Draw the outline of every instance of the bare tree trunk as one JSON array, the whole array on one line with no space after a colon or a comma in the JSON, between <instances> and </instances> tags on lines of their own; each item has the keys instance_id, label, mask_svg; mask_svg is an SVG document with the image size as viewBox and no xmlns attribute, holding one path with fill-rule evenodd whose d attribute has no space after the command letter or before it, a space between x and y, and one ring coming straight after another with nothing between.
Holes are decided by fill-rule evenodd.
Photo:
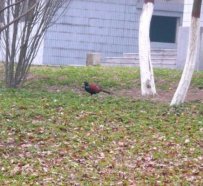
<instances>
[{"instance_id":1,"label":"bare tree trunk","mask_svg":"<svg viewBox=\"0 0 203 186\"><path fill-rule=\"evenodd\" d=\"M150 29L150 25L154 7L154 0L145 0L144 3L142 13L140 18L139 33L139 57L140 65L141 85L141 91L143 96L150 95L155 95L156 93L156 89L154 80L154 76L152 64L151 59L151 51L149 33Z\"/></svg>"},{"instance_id":2,"label":"bare tree trunk","mask_svg":"<svg viewBox=\"0 0 203 186\"><path fill-rule=\"evenodd\" d=\"M174 95L170 105L178 105L184 102L189 88L192 77L195 67L197 53L197 49L199 40L200 30L200 18L201 6L202 0L194 0L193 3L192 16L190 30L189 37L189 41L187 53L186 61L182 75L182 76L177 89Z\"/></svg>"},{"instance_id":3,"label":"bare tree trunk","mask_svg":"<svg viewBox=\"0 0 203 186\"><path fill-rule=\"evenodd\" d=\"M14 77L14 73L15 69L14 71L15 65L14 67L15 62L16 48L17 41L18 27L18 21L16 21L15 23L14 21L13 28L12 39L13 37L11 44L11 48L10 52L11 54L9 62L8 69L5 70L8 71L8 77L10 77L6 80L8 80L7 84L8 82L8 87L13 87L14 84L15 86ZM14 5L16 6L14 10L14 17L18 17L19 15L20 9L20 5L18 4Z\"/></svg>"}]
</instances>

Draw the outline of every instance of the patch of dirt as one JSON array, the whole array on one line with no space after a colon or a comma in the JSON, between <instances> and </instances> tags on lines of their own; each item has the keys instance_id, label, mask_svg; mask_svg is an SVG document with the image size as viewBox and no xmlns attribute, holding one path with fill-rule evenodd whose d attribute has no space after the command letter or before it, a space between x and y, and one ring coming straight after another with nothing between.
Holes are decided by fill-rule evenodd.
<instances>
[{"instance_id":1,"label":"patch of dirt","mask_svg":"<svg viewBox=\"0 0 203 186\"><path fill-rule=\"evenodd\" d=\"M138 100L149 100L157 102L169 103L172 99L173 96L175 92L175 89L173 89L166 91L161 90L157 90L157 95L154 96L144 97L141 96L141 90L136 88L132 88L134 89L123 90L117 91L116 94L117 96L121 96L128 97ZM197 101L203 103L203 91L202 89L194 88L190 88L187 95L186 100L186 102Z\"/></svg>"},{"instance_id":2,"label":"patch of dirt","mask_svg":"<svg viewBox=\"0 0 203 186\"><path fill-rule=\"evenodd\" d=\"M71 91L77 94L82 94L84 93L84 89L83 91L82 86L81 88L75 87L71 87L67 85L63 85L57 86L59 85L56 85L52 86L48 86L47 89L48 92L52 92L53 93L58 92L62 92Z\"/></svg>"},{"instance_id":3,"label":"patch of dirt","mask_svg":"<svg viewBox=\"0 0 203 186\"><path fill-rule=\"evenodd\" d=\"M171 89L167 91L161 90L157 90L158 94L154 96L142 97L141 94L141 90L137 88L133 88L131 89L113 90L109 90L114 93L111 96L126 97L136 100L148 100L156 102L169 103L171 101L176 89ZM53 86L47 87L47 91L50 92L58 92L71 91L77 94L83 95L81 94L87 94L82 87L71 87L66 85L62 86L63 85L59 86ZM187 95L186 100L186 102L197 101L203 103L203 89L194 88L190 88ZM99 94L103 97L108 96L108 94L102 93Z\"/></svg>"},{"instance_id":4,"label":"patch of dirt","mask_svg":"<svg viewBox=\"0 0 203 186\"><path fill-rule=\"evenodd\" d=\"M45 78L47 78L47 76L45 75L34 75L36 74L29 73L26 78L26 81L29 82L34 81L32 80L37 80Z\"/></svg>"},{"instance_id":5,"label":"patch of dirt","mask_svg":"<svg viewBox=\"0 0 203 186\"><path fill-rule=\"evenodd\" d=\"M113 96L126 97L128 97L137 100L148 100L156 102L169 103L171 101L176 89L176 85L172 85L170 90L165 91L163 90L157 90L157 95L154 96L144 97L141 96L141 90L138 88L127 89L117 90L111 90L109 91L113 92ZM71 87L67 85L62 86L64 85L59 86L55 85L56 86L51 86L47 87L47 91L50 92L58 92L71 91L77 94L79 94L81 95L86 93L82 87ZM187 102L197 101L203 103L203 89L193 88L191 87L188 92L187 94L186 101ZM46 75L37 75L29 74L27 78L28 82L34 80L32 79L37 79L46 78ZM109 96L104 93L100 93L104 96Z\"/></svg>"}]
</instances>

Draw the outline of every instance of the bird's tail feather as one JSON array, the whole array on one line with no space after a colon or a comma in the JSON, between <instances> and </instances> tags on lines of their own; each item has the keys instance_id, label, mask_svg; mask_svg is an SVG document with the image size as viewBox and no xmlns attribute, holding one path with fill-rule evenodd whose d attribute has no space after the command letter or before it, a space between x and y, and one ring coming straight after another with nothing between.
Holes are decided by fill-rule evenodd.
<instances>
[{"instance_id":1,"label":"bird's tail feather","mask_svg":"<svg viewBox=\"0 0 203 186\"><path fill-rule=\"evenodd\" d=\"M102 92L109 94L112 94L110 91L104 90L102 88Z\"/></svg>"}]
</instances>

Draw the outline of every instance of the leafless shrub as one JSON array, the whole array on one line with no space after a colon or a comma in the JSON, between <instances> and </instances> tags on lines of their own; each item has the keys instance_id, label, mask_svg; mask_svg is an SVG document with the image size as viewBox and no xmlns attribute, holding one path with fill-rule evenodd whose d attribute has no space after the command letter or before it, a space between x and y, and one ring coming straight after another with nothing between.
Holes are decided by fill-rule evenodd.
<instances>
[{"instance_id":1,"label":"leafless shrub","mask_svg":"<svg viewBox=\"0 0 203 186\"><path fill-rule=\"evenodd\" d=\"M69 4L71 0L8 0L0 2L4 2L5 3L0 5L0 12L3 13L3 18L1 18L1 46L3 53L4 57L5 75L5 83L7 87L15 88L20 87L23 83L29 70L32 63L38 51L41 42L46 31L51 25L62 13L58 13L66 9Z\"/></svg>"}]
</instances>

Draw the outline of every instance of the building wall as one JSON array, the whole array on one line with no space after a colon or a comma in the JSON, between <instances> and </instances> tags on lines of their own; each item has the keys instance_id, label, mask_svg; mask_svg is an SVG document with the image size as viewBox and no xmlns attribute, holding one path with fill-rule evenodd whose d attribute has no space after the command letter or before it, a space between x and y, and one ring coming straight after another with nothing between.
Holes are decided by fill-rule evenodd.
<instances>
[{"instance_id":1,"label":"building wall","mask_svg":"<svg viewBox=\"0 0 203 186\"><path fill-rule=\"evenodd\" d=\"M48 31L45 37L44 54L44 64L61 65L84 65L85 63L87 52L101 52L103 56L118 56L125 52L135 52L137 49L138 18L136 8L136 0L85 0L73 0L66 12Z\"/></svg>"},{"instance_id":2,"label":"building wall","mask_svg":"<svg viewBox=\"0 0 203 186\"><path fill-rule=\"evenodd\" d=\"M184 6L183 21L183 25L181 26L185 27L189 27L190 26L191 18L192 7L193 1L189 0L184 0ZM201 10L201 25L203 28L203 7ZM203 6L203 1L202 3L202 8Z\"/></svg>"},{"instance_id":3,"label":"building wall","mask_svg":"<svg viewBox=\"0 0 203 186\"><path fill-rule=\"evenodd\" d=\"M86 59L86 54L89 52L101 52L103 57L112 57L121 56L125 53L136 53L138 50L138 39L139 19L143 4L143 0L72 0L72 1L68 9L66 9L65 14L59 18L57 22L53 26L49 28L41 45L38 54L34 60L34 64L65 65L85 65ZM183 9L182 0L172 0L167 2L164 0L156 0L155 3L154 15L178 17L179 19L179 24L182 24L182 15ZM171 48L176 49L177 43L172 44L166 43L156 43L152 42L152 48ZM57 13L60 14L63 9L62 9Z\"/></svg>"},{"instance_id":4,"label":"building wall","mask_svg":"<svg viewBox=\"0 0 203 186\"><path fill-rule=\"evenodd\" d=\"M34 59L32 64L37 65L42 65L43 63L44 58L43 60L44 56L43 58L44 55L44 39L42 39L42 40L39 47L36 57ZM35 27L34 29L36 30L38 28ZM33 31L33 35L35 32L36 31Z\"/></svg>"},{"instance_id":5,"label":"building wall","mask_svg":"<svg viewBox=\"0 0 203 186\"><path fill-rule=\"evenodd\" d=\"M138 51L138 39L139 19L142 9L143 1L139 0L73 0L65 14L49 29L45 37L44 50L44 57L43 64L60 65L85 65L86 59L86 54L89 52L101 52L103 57L112 57L121 56L125 53L134 53ZM178 1L182 0L174 0L167 2L160 0L156 0L154 14L157 15L179 17L181 22L182 20L183 5ZM152 43L152 47L157 48L176 48L177 44L159 43Z\"/></svg>"},{"instance_id":6,"label":"building wall","mask_svg":"<svg viewBox=\"0 0 203 186\"><path fill-rule=\"evenodd\" d=\"M172 0L168 1L164 0L156 0L154 6L154 10L153 15L160 16L166 16L173 17L177 17L178 19L177 27L179 27L181 25L182 25L183 5L183 4L182 0ZM151 42L151 47L155 49L176 49L177 47L177 41L174 43L165 43ZM140 16L142 10L143 2L144 1L139 1L138 5L137 6L139 14L138 15ZM177 36L178 34L178 29L177 31Z\"/></svg>"},{"instance_id":7,"label":"building wall","mask_svg":"<svg viewBox=\"0 0 203 186\"><path fill-rule=\"evenodd\" d=\"M188 45L189 33L190 26L191 20L192 5L193 1L189 0L184 0L184 4L183 21L182 26L179 27L178 48L177 46L177 67L178 68L182 69L184 66L186 59ZM201 9L200 26L201 26L200 31L200 35L197 59L196 64L196 70L203 70L203 64L202 66L203 57L202 53L203 49L203 8ZM202 8L203 6L203 1L202 3Z\"/></svg>"},{"instance_id":8,"label":"building wall","mask_svg":"<svg viewBox=\"0 0 203 186\"><path fill-rule=\"evenodd\" d=\"M103 57L121 56L125 53L134 53L138 51L138 39L139 19L142 8L143 2L144 1L138 0L73 0L66 12L48 31L45 37L44 48L43 63L53 65L85 65L86 59L86 54L89 52L101 52ZM155 4L155 8L154 15L161 15L177 17L182 21L182 11L183 13L182 5L179 1L175 0L166 3L164 0L157 0ZM152 43L152 47L157 48L176 48L176 43L172 44L164 43Z\"/></svg>"}]
</instances>

